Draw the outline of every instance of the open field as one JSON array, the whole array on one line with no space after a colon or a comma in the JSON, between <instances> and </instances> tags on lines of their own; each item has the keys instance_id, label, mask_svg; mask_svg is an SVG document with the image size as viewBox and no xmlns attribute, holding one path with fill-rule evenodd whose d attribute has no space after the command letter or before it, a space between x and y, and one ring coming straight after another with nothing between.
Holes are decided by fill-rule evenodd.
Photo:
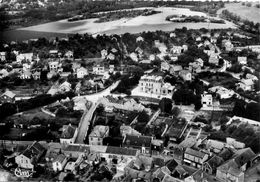
<instances>
[{"instance_id":1,"label":"open field","mask_svg":"<svg viewBox=\"0 0 260 182\"><path fill-rule=\"evenodd\" d=\"M206 16L206 13L192 11L186 8L179 8L163 7L158 8L154 8L155 11L161 11L162 13L155 14L150 16L140 16L133 18L121 18L123 19L108 22L96 23L97 18L82 20L75 22L68 22L67 20L63 20L44 24L28 27L18 29L21 30L26 30L44 32L67 33L85 33L96 34L100 33L113 34L120 34L128 32L131 33L136 33L144 31L153 31L157 30L168 31L174 30L176 28L182 28L184 25L188 28L196 29L205 28L217 29L230 28L235 28L235 25L227 21L226 24L190 23L181 23L169 22L164 19L168 16L176 14L177 15L184 15L188 16L191 15Z\"/></svg>"},{"instance_id":2,"label":"open field","mask_svg":"<svg viewBox=\"0 0 260 182\"><path fill-rule=\"evenodd\" d=\"M253 6L249 7L245 5L244 7L241 3L226 3L224 9L226 9L231 12L234 13L239 16L243 19L247 19L256 23L260 23L260 9L255 7L255 4L257 3L252 3L252 5Z\"/></svg>"}]
</instances>

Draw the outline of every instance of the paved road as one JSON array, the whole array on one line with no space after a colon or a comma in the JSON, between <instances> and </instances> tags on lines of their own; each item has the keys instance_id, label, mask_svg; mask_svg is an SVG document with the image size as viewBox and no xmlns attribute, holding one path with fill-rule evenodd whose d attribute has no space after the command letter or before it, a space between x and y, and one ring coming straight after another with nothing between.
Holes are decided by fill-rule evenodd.
<instances>
[{"instance_id":1,"label":"paved road","mask_svg":"<svg viewBox=\"0 0 260 182\"><path fill-rule=\"evenodd\" d=\"M120 81L118 81L116 82L106 89L98 93L90 95L80 96L79 97L79 98L83 98L84 97L89 101L92 103L92 104L89 110L84 113L79 124L78 131L79 129L78 134L75 143L77 143L84 144L84 140L86 136L87 132L89 128L90 123L93 116L93 114L99 104L98 99L104 96L110 95L110 91L115 88L116 88Z\"/></svg>"}]
</instances>

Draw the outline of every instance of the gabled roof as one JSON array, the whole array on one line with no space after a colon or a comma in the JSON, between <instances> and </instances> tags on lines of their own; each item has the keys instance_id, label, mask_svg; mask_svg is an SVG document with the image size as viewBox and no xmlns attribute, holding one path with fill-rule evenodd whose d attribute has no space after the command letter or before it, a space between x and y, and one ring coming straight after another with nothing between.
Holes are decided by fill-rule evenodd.
<instances>
[{"instance_id":1,"label":"gabled roof","mask_svg":"<svg viewBox=\"0 0 260 182\"><path fill-rule=\"evenodd\" d=\"M185 152L187 154L197 157L202 159L202 157L203 159L206 154L200 151L192 149L193 148L187 148Z\"/></svg>"},{"instance_id":2,"label":"gabled roof","mask_svg":"<svg viewBox=\"0 0 260 182\"><path fill-rule=\"evenodd\" d=\"M76 127L69 125L63 125L62 131L61 138L68 139L73 138L74 134L76 130Z\"/></svg>"},{"instance_id":3,"label":"gabled roof","mask_svg":"<svg viewBox=\"0 0 260 182\"><path fill-rule=\"evenodd\" d=\"M144 146L146 147L150 147L151 145L152 137L148 136L139 136L129 135L127 134L123 142L124 142L124 144L128 145L128 144L132 146L140 147Z\"/></svg>"},{"instance_id":4,"label":"gabled roof","mask_svg":"<svg viewBox=\"0 0 260 182\"><path fill-rule=\"evenodd\" d=\"M22 154L30 159L34 158L35 157L37 161L40 158L43 153L44 153L45 149L42 145L37 142L34 142L33 144L26 148L28 149L24 150Z\"/></svg>"},{"instance_id":5,"label":"gabled roof","mask_svg":"<svg viewBox=\"0 0 260 182\"><path fill-rule=\"evenodd\" d=\"M53 162L57 162L64 163L62 162L68 158L63 154L59 154L54 160Z\"/></svg>"},{"instance_id":6,"label":"gabled roof","mask_svg":"<svg viewBox=\"0 0 260 182\"><path fill-rule=\"evenodd\" d=\"M137 152L138 151L134 149L124 148L119 147L107 146L106 153L121 155L136 156Z\"/></svg>"},{"instance_id":7,"label":"gabled roof","mask_svg":"<svg viewBox=\"0 0 260 182\"><path fill-rule=\"evenodd\" d=\"M221 165L224 161L221 157L214 155L216 156L214 156L207 161L206 163L210 166L212 170L216 170L217 167Z\"/></svg>"},{"instance_id":8,"label":"gabled roof","mask_svg":"<svg viewBox=\"0 0 260 182\"><path fill-rule=\"evenodd\" d=\"M15 96L16 95L12 92L8 90L2 94L1 97L6 95L7 97L14 98Z\"/></svg>"}]
</instances>

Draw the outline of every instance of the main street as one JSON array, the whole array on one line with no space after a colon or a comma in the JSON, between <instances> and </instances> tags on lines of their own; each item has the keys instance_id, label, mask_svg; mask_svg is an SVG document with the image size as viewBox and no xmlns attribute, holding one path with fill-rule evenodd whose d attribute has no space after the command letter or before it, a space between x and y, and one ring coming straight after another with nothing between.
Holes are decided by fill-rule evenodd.
<instances>
[{"instance_id":1,"label":"main street","mask_svg":"<svg viewBox=\"0 0 260 182\"><path fill-rule=\"evenodd\" d=\"M77 137L75 143L84 144L84 140L88 131L91 120L93 116L94 112L99 104L98 99L99 101L99 98L109 95L110 95L110 91L117 87L120 81L118 81L114 83L106 89L98 93L92 94L93 95L77 96L80 98L85 98L92 103L92 104L89 110L84 113L80 121L78 128L78 132Z\"/></svg>"}]
</instances>

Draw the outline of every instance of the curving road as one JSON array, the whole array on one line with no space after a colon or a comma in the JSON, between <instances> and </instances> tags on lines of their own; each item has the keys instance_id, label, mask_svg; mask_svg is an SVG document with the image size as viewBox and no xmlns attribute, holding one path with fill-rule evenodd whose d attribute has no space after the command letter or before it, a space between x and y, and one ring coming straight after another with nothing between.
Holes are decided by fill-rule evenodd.
<instances>
[{"instance_id":1,"label":"curving road","mask_svg":"<svg viewBox=\"0 0 260 182\"><path fill-rule=\"evenodd\" d=\"M76 138L75 143L84 144L84 140L88 131L91 120L93 116L94 112L99 104L99 98L109 95L110 95L110 91L115 88L116 88L120 81L118 81L114 83L106 89L100 92L95 94L82 96L78 96L77 98L85 98L92 103L92 104L89 110L84 113L79 124L78 129L78 133Z\"/></svg>"}]
</instances>

